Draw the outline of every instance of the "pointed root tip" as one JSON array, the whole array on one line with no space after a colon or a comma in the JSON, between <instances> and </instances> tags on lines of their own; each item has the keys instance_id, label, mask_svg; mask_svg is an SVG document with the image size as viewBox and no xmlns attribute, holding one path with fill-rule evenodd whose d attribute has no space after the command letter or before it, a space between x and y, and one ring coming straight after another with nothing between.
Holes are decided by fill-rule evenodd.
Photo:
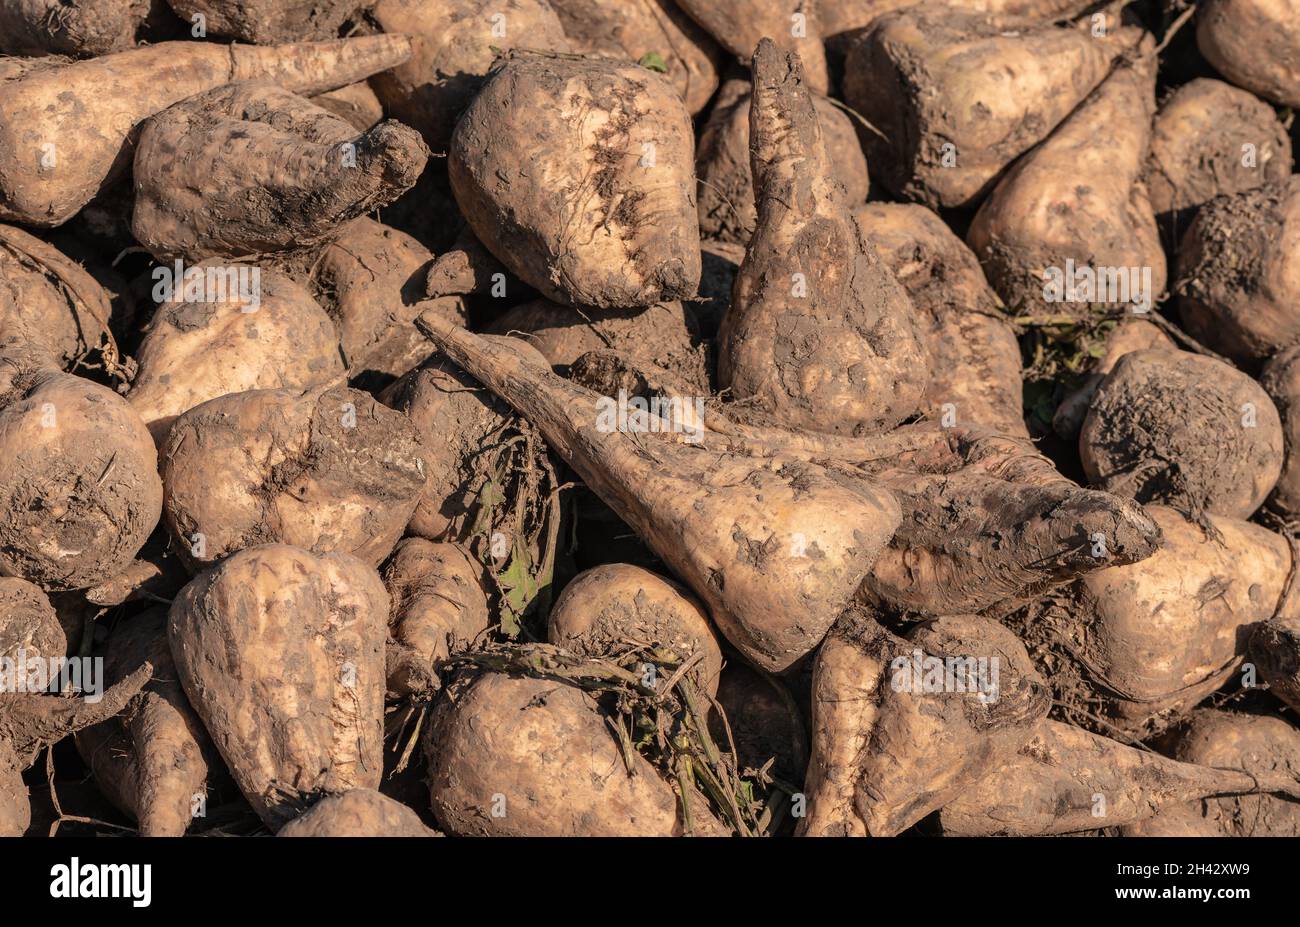
<instances>
[{"instance_id":1,"label":"pointed root tip","mask_svg":"<svg viewBox=\"0 0 1300 927\"><path fill-rule=\"evenodd\" d=\"M772 39L764 37L757 45L751 60L751 68L755 86L774 87L789 79L797 83L803 83L803 68L801 59L796 51L781 49Z\"/></svg>"},{"instance_id":2,"label":"pointed root tip","mask_svg":"<svg viewBox=\"0 0 1300 927\"><path fill-rule=\"evenodd\" d=\"M1131 564L1148 558L1158 550L1163 539L1159 525L1147 515L1140 504L1098 490L1073 489L1050 516L1052 534L1062 546L1069 551L1068 560L1075 563L1096 560L1098 566L1117 566Z\"/></svg>"},{"instance_id":3,"label":"pointed root tip","mask_svg":"<svg viewBox=\"0 0 1300 927\"><path fill-rule=\"evenodd\" d=\"M429 308L422 312L414 321L416 328L427 338L440 347L444 345L447 339L459 326L448 318L445 313L435 308Z\"/></svg>"}]
</instances>

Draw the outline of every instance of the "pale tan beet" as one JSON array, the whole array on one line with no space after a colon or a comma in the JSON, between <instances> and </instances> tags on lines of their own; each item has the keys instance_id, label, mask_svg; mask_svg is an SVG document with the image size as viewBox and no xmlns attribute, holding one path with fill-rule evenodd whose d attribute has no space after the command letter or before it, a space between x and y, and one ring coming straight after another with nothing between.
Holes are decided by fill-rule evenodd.
<instances>
[{"instance_id":1,"label":"pale tan beet","mask_svg":"<svg viewBox=\"0 0 1300 927\"><path fill-rule=\"evenodd\" d=\"M977 14L963 14L925 4L877 18L871 30L855 39L848 52L843 98L885 136L866 131L862 135L873 177L897 194L934 208L974 206L1006 166L1047 136L1106 75L1112 61L1136 40L1132 30L1114 29L1101 39L1080 28L1034 27L1007 34L1001 25Z\"/></svg>"},{"instance_id":2,"label":"pale tan beet","mask_svg":"<svg viewBox=\"0 0 1300 927\"><path fill-rule=\"evenodd\" d=\"M1067 395L1058 406L1053 418L1053 431L1066 440L1076 440L1098 387L1123 356L1134 351L1153 349L1175 350L1178 346L1156 325L1137 317L1126 317L1106 335L1101 356L1077 389Z\"/></svg>"},{"instance_id":3,"label":"pale tan beet","mask_svg":"<svg viewBox=\"0 0 1300 927\"><path fill-rule=\"evenodd\" d=\"M755 81L751 111L751 147L759 220L734 286L732 303L719 333L718 383L734 399L753 405L779 427L849 435L884 432L917 411L928 376L927 358L919 321L907 295L854 222L830 159L830 154L797 57L780 53L772 42L762 42L754 56Z\"/></svg>"},{"instance_id":4,"label":"pale tan beet","mask_svg":"<svg viewBox=\"0 0 1300 927\"><path fill-rule=\"evenodd\" d=\"M757 222L750 152L750 113L751 83L741 80L730 80L724 85L703 128L696 157L696 172L699 183L697 195L701 232L713 239L747 245ZM850 117L823 96L813 96L813 103L835 178L843 184L847 203L851 206L865 202L869 189L868 165Z\"/></svg>"},{"instance_id":5,"label":"pale tan beet","mask_svg":"<svg viewBox=\"0 0 1300 927\"><path fill-rule=\"evenodd\" d=\"M480 508L478 498L486 474L477 459L492 436L509 426L515 417L509 407L443 355L434 354L425 364L404 376L381 394L381 401L408 416L423 440L428 478L427 488L408 525L409 533L434 541L468 541ZM523 359L545 369L546 359L521 339L484 336L488 340L518 354Z\"/></svg>"},{"instance_id":6,"label":"pale tan beet","mask_svg":"<svg viewBox=\"0 0 1300 927\"><path fill-rule=\"evenodd\" d=\"M816 93L828 93L829 80L822 40L823 32L819 17L823 4L806 0L677 0L677 5L692 17L728 51L743 63L749 63L755 48L762 39L767 38L775 42L782 50L795 52L805 64L808 84Z\"/></svg>"},{"instance_id":7,"label":"pale tan beet","mask_svg":"<svg viewBox=\"0 0 1300 927\"><path fill-rule=\"evenodd\" d=\"M452 647L470 645L489 627L491 619L482 579L484 569L462 545L430 542L417 536L403 539L384 568L383 577L393 605L389 618L390 641L387 659L388 691L402 695L436 689L434 674L450 654Z\"/></svg>"},{"instance_id":8,"label":"pale tan beet","mask_svg":"<svg viewBox=\"0 0 1300 927\"><path fill-rule=\"evenodd\" d=\"M414 327L413 320L422 310L433 309L462 324L468 320L463 300L455 296L423 301L424 272L434 256L409 235L363 216L345 227L337 240L325 247L313 264L312 282L321 304L336 324L350 380L385 385L415 367L428 356L428 343Z\"/></svg>"},{"instance_id":9,"label":"pale tan beet","mask_svg":"<svg viewBox=\"0 0 1300 927\"><path fill-rule=\"evenodd\" d=\"M182 258L193 262L215 257L238 257L311 248L337 238L346 223L389 204L412 187L426 164L428 151L417 132L390 119L359 135L345 119L268 81L234 82L184 100L147 120L140 131L134 161L135 204L131 223L134 237L160 261Z\"/></svg>"},{"instance_id":10,"label":"pale tan beet","mask_svg":"<svg viewBox=\"0 0 1300 927\"><path fill-rule=\"evenodd\" d=\"M142 836L182 836L206 794L209 774L208 754L216 755L209 736L182 691L168 646L165 609L154 609L133 620L129 628L117 627L110 647L108 667L111 682L120 681L147 660L154 668L153 676L122 721L133 746L138 790L134 807Z\"/></svg>"},{"instance_id":11,"label":"pale tan beet","mask_svg":"<svg viewBox=\"0 0 1300 927\"><path fill-rule=\"evenodd\" d=\"M597 395L530 364L502 348L427 314L417 322L444 352L538 427L552 449L659 554L676 575L704 601L716 626L749 659L767 670L783 670L816 646L845 605L898 524L896 502L868 481L851 479L796 460L761 460L675 441L673 435L628 433L597 427Z\"/></svg>"},{"instance_id":12,"label":"pale tan beet","mask_svg":"<svg viewBox=\"0 0 1300 927\"><path fill-rule=\"evenodd\" d=\"M0 474L0 574L20 576L49 589L78 589L94 585L122 573L157 524L163 495L147 430L136 411L116 393L96 383L46 367L12 364L0 356L0 459L6 463Z\"/></svg>"},{"instance_id":13,"label":"pale tan beet","mask_svg":"<svg viewBox=\"0 0 1300 927\"><path fill-rule=\"evenodd\" d=\"M440 835L423 824L417 814L408 807L375 791L364 789L354 789L340 794L326 796L304 813L280 829L277 837L436 837Z\"/></svg>"},{"instance_id":14,"label":"pale tan beet","mask_svg":"<svg viewBox=\"0 0 1300 927\"><path fill-rule=\"evenodd\" d=\"M18 577L0 576L0 656L10 661L4 668L4 685L0 690L0 710L27 691L28 669L32 663L63 657L76 649L69 646L68 629L49 595L38 586Z\"/></svg>"},{"instance_id":15,"label":"pale tan beet","mask_svg":"<svg viewBox=\"0 0 1300 927\"><path fill-rule=\"evenodd\" d=\"M694 424L695 438L708 448L760 458L789 457L827 467L852 481L884 486L893 493L901 508L902 523L860 587L864 601L882 609L940 616L1008 607L1102 567L1136 562L1150 555L1159 544L1160 530L1136 502L1081 487L1065 477L1029 442L982 427L920 423L864 439L787 431L720 415L718 408L705 405L701 423ZM619 393L661 405L689 400L681 384L665 373L611 352L593 352L580 358L570 371L570 380L607 397Z\"/></svg>"},{"instance_id":16,"label":"pale tan beet","mask_svg":"<svg viewBox=\"0 0 1300 927\"><path fill-rule=\"evenodd\" d=\"M683 833L678 797L671 786L648 761L635 752L629 757L635 774L629 774L622 752L598 703L585 691L562 682L493 674L483 675L438 707L423 740L429 763L429 791L434 814L442 829L459 836L675 836ZM697 834L720 835L726 831L704 808L696 806L691 811Z\"/></svg>"},{"instance_id":17,"label":"pale tan beet","mask_svg":"<svg viewBox=\"0 0 1300 927\"><path fill-rule=\"evenodd\" d=\"M1270 505L1285 515L1294 516L1300 513L1300 363L1300 343L1279 351L1264 367L1259 378L1260 384L1273 401L1280 416L1285 449L1285 457L1280 474L1270 500Z\"/></svg>"},{"instance_id":18,"label":"pale tan beet","mask_svg":"<svg viewBox=\"0 0 1300 927\"><path fill-rule=\"evenodd\" d=\"M135 44L136 36L150 10L150 0L13 0L3 0L0 4L0 55L43 55L50 54L89 57L125 50Z\"/></svg>"},{"instance_id":19,"label":"pale tan beet","mask_svg":"<svg viewBox=\"0 0 1300 927\"><path fill-rule=\"evenodd\" d=\"M631 60L664 72L676 87L689 112L695 114L703 109L718 88L721 53L715 42L688 17L673 0L549 0L574 51Z\"/></svg>"},{"instance_id":20,"label":"pale tan beet","mask_svg":"<svg viewBox=\"0 0 1300 927\"><path fill-rule=\"evenodd\" d=\"M1218 536L1216 540L1175 510L1154 504L1146 509L1162 529L1163 546L1148 559L1135 564L1102 569L1081 578L1071 590L1069 601L1034 614L1021 633L1037 654L1056 654L1058 699L1086 698L1118 729L1140 734L1162 728L1223 684L1240 666L1250 627L1271 618L1279 609L1293 558L1286 539L1257 525L1224 517L1206 517Z\"/></svg>"},{"instance_id":21,"label":"pale tan beet","mask_svg":"<svg viewBox=\"0 0 1300 927\"><path fill-rule=\"evenodd\" d=\"M273 80L289 91L310 94L340 87L400 63L411 53L408 39L396 36L375 36L308 44L268 47L182 42L166 42L72 63L56 58L0 60L0 109L7 117L0 127L0 219L42 226L57 226L70 218L130 165L131 151L126 139L141 122L180 100L236 80Z\"/></svg>"},{"instance_id":22,"label":"pale tan beet","mask_svg":"<svg viewBox=\"0 0 1300 927\"><path fill-rule=\"evenodd\" d=\"M207 733L183 693L169 649L167 633L167 610L155 607L118 625L111 634L105 657L105 671L108 683L118 682L147 662L154 668L151 677L135 703L124 713L77 735L77 745L107 796L138 822L141 836L183 836L206 796L209 770L208 755L215 751Z\"/></svg>"},{"instance_id":23,"label":"pale tan beet","mask_svg":"<svg viewBox=\"0 0 1300 927\"><path fill-rule=\"evenodd\" d=\"M983 265L990 283L1010 308L1029 314L1065 314L1082 316L1131 304L1135 311L1150 311L1167 284L1167 267L1152 208L1140 179L1147 150L1154 107L1155 66L1147 59L1133 65L1121 65L1038 147L1014 164L979 208L966 240ZM1072 292L1071 284L1083 271L1092 271L1098 280L1093 292ZM1102 132L1109 132L1110 143L1100 147L1096 141Z\"/></svg>"},{"instance_id":24,"label":"pale tan beet","mask_svg":"<svg viewBox=\"0 0 1300 927\"><path fill-rule=\"evenodd\" d=\"M948 804L940 813L944 834L962 836L1012 835L1029 836L1064 834L1134 824L1169 808L1202 798L1270 791L1294 798L1300 796L1300 785L1293 770L1285 769L1260 774L1180 762L1047 719L1014 759Z\"/></svg>"},{"instance_id":25,"label":"pale tan beet","mask_svg":"<svg viewBox=\"0 0 1300 927\"><path fill-rule=\"evenodd\" d=\"M1209 62L1235 84L1273 101L1289 107L1300 107L1300 4L1293 0L1210 0L1197 8L1197 46Z\"/></svg>"},{"instance_id":26,"label":"pale tan beet","mask_svg":"<svg viewBox=\"0 0 1300 927\"><path fill-rule=\"evenodd\" d=\"M908 635L912 653L898 654L890 664L888 685L857 782L855 806L868 834L895 835L925 817L1021 747L1051 707L1050 691L1015 635L992 620L968 616L950 616L923 623ZM931 664L943 658L944 678L939 691L930 691L935 673Z\"/></svg>"},{"instance_id":27,"label":"pale tan beet","mask_svg":"<svg viewBox=\"0 0 1300 927\"><path fill-rule=\"evenodd\" d=\"M32 659L65 656L67 649L67 641L47 594L34 584L18 577L2 576L0 580L0 615L4 616L0 629L0 646L5 656L13 657L20 648Z\"/></svg>"},{"instance_id":28,"label":"pale tan beet","mask_svg":"<svg viewBox=\"0 0 1300 927\"><path fill-rule=\"evenodd\" d=\"M241 550L187 585L170 607L168 634L180 681L245 797L266 824L277 828L297 816L320 795L358 788L376 789L381 781L385 635L388 597L376 572L349 554L329 553L318 556L286 545L268 545Z\"/></svg>"},{"instance_id":29,"label":"pale tan beet","mask_svg":"<svg viewBox=\"0 0 1300 927\"><path fill-rule=\"evenodd\" d=\"M1080 433L1079 453L1089 482L1112 493L1142 502L1170 505L1199 516L1202 511L1243 519L1250 517L1272 491L1283 465L1283 431L1276 406L1256 381L1217 359L1178 350L1137 350L1124 355L1097 388Z\"/></svg>"},{"instance_id":30,"label":"pale tan beet","mask_svg":"<svg viewBox=\"0 0 1300 927\"><path fill-rule=\"evenodd\" d=\"M127 397L160 446L177 415L218 396L252 389L305 388L341 381L346 371L334 324L303 285L277 271L250 265L207 263L186 270L203 276L204 283L195 298L173 298L158 309L136 355L140 370ZM244 293L234 276L242 267L249 271Z\"/></svg>"},{"instance_id":31,"label":"pale tan beet","mask_svg":"<svg viewBox=\"0 0 1300 927\"><path fill-rule=\"evenodd\" d=\"M953 9L985 14L1007 25L1043 22L1072 15L1092 5L1086 0L944 0L944 5ZM832 0L820 4L819 11L823 34L828 37L838 34L867 27L883 14L904 8L921 6L924 0Z\"/></svg>"},{"instance_id":32,"label":"pale tan beet","mask_svg":"<svg viewBox=\"0 0 1300 927\"><path fill-rule=\"evenodd\" d=\"M1257 370L1270 355L1300 338L1300 318L1293 309L1300 290L1300 179L1293 175L1283 183L1267 185L1233 195L1220 197L1204 205L1184 237L1178 253L1179 312L1185 329L1197 340L1232 359L1249 371Z\"/></svg>"},{"instance_id":33,"label":"pale tan beet","mask_svg":"<svg viewBox=\"0 0 1300 927\"><path fill-rule=\"evenodd\" d=\"M201 17L208 34L236 39L253 44L264 45L286 42L333 38L349 15L361 5L361 0L166 0L178 17L192 23Z\"/></svg>"},{"instance_id":34,"label":"pale tan beet","mask_svg":"<svg viewBox=\"0 0 1300 927\"><path fill-rule=\"evenodd\" d=\"M616 656L634 644L662 645L684 661L698 654L700 659L692 671L694 680L710 695L717 695L723 655L700 603L674 583L642 568L626 564L606 564L585 571L568 582L548 617L548 642L582 656Z\"/></svg>"},{"instance_id":35,"label":"pale tan beet","mask_svg":"<svg viewBox=\"0 0 1300 927\"><path fill-rule=\"evenodd\" d=\"M485 331L522 339L542 354L552 366L564 370L589 351L611 350L644 360L674 373L700 395L711 394L708 351L703 344L693 306L679 302L660 303L645 309L590 313L542 299L515 306L492 321Z\"/></svg>"},{"instance_id":36,"label":"pale tan beet","mask_svg":"<svg viewBox=\"0 0 1300 927\"><path fill-rule=\"evenodd\" d=\"M21 837L31 824L31 813L28 791L12 749L6 741L0 741L0 837Z\"/></svg>"},{"instance_id":37,"label":"pale tan beet","mask_svg":"<svg viewBox=\"0 0 1300 927\"><path fill-rule=\"evenodd\" d=\"M881 16L900 9L934 7L923 0L822 0L819 11L832 81L842 83L846 53L855 40ZM1087 0L943 0L942 6L970 14L983 15L1006 31L1064 20L1075 16L1087 8L1097 6Z\"/></svg>"},{"instance_id":38,"label":"pale tan beet","mask_svg":"<svg viewBox=\"0 0 1300 927\"><path fill-rule=\"evenodd\" d=\"M699 233L692 174L694 139L690 117L667 78L635 65L596 58L575 58L516 52L501 60L458 124L450 148L448 170L457 204L478 239L520 279L555 301L604 309L641 307L694 295L700 274Z\"/></svg>"},{"instance_id":39,"label":"pale tan beet","mask_svg":"<svg viewBox=\"0 0 1300 927\"><path fill-rule=\"evenodd\" d=\"M16 661L21 653L31 660L64 656L67 649L67 641L46 595L39 587L17 577L0 577L0 656ZM7 737L0 739L0 837L21 836L30 824L30 807L27 787L21 775L25 762L21 765ZM6 708L18 696L12 693L0 693L0 725Z\"/></svg>"},{"instance_id":40,"label":"pale tan beet","mask_svg":"<svg viewBox=\"0 0 1300 927\"><path fill-rule=\"evenodd\" d=\"M904 641L862 616L847 616L836 626L819 656L813 679L813 753L808 779L809 815L799 824L802 836L892 836L911 826L1015 755L1050 709L1050 692L1016 636L993 621L967 616L945 617L919 625Z\"/></svg>"},{"instance_id":41,"label":"pale tan beet","mask_svg":"<svg viewBox=\"0 0 1300 927\"><path fill-rule=\"evenodd\" d=\"M1175 760L1204 766L1243 770L1258 775L1287 774L1300 777L1300 731L1284 719L1270 716L1204 709L1194 712L1170 754ZM1266 794L1208 799L1170 807L1155 816L1123 829L1124 836L1257 836L1300 837L1300 803Z\"/></svg>"},{"instance_id":42,"label":"pale tan beet","mask_svg":"<svg viewBox=\"0 0 1300 927\"><path fill-rule=\"evenodd\" d=\"M343 551L377 568L395 547L426 486L425 448L408 418L378 403L367 393L338 386L307 389L255 390L226 395L197 406L176 419L161 450L165 521L181 556L192 572L203 570L237 550L261 544L287 544L317 553Z\"/></svg>"},{"instance_id":43,"label":"pale tan beet","mask_svg":"<svg viewBox=\"0 0 1300 927\"><path fill-rule=\"evenodd\" d=\"M337 89L313 96L312 102L344 119L356 129L363 132L372 128L384 118L384 111L382 105L368 82L360 81Z\"/></svg>"},{"instance_id":44,"label":"pale tan beet","mask_svg":"<svg viewBox=\"0 0 1300 927\"><path fill-rule=\"evenodd\" d=\"M867 623L853 613L846 614L829 633L816 653L812 683L811 754L804 786L807 797L807 815L799 822L798 833L802 836L867 836L866 827L855 807L858 767L865 754L880 711L880 687L887 676L888 664L875 644L884 631L873 622Z\"/></svg>"},{"instance_id":45,"label":"pale tan beet","mask_svg":"<svg viewBox=\"0 0 1300 927\"><path fill-rule=\"evenodd\" d=\"M33 684L32 665L41 660L48 669L49 661L67 655L67 640L46 595L34 585L13 577L0 577L0 659L6 663L9 678L22 681L23 691L0 691L0 836L21 836L31 823L31 810L22 772L34 763L41 751L68 736L117 715L148 681L152 668L146 665L115 685L87 691L95 701L47 691L49 679L34 681L43 691L30 691L25 686ZM94 678L102 684L104 678L97 674ZM93 680L83 677L83 687Z\"/></svg>"},{"instance_id":46,"label":"pale tan beet","mask_svg":"<svg viewBox=\"0 0 1300 927\"><path fill-rule=\"evenodd\" d=\"M1270 183L1283 182L1292 172L1292 143L1274 109L1247 92L1215 79L1199 78L1179 87L1162 103L1155 120L1143 178L1156 217L1170 232L1175 244L1201 205L1217 196L1236 193Z\"/></svg>"},{"instance_id":47,"label":"pale tan beet","mask_svg":"<svg viewBox=\"0 0 1300 927\"><path fill-rule=\"evenodd\" d=\"M565 52L572 50L560 22L546 0L380 0L366 12L366 19L386 34L411 37L412 52L408 61L375 76L371 82L388 115L418 130L435 154L446 153L458 118L479 91L499 51L517 47Z\"/></svg>"},{"instance_id":48,"label":"pale tan beet","mask_svg":"<svg viewBox=\"0 0 1300 927\"><path fill-rule=\"evenodd\" d=\"M854 216L864 236L872 242L882 260L907 291L920 318L925 319L931 360L930 379L919 410L927 419L944 423L985 425L1012 436L1028 437L1023 415L1020 351L1013 328L998 317L1002 310L975 257L937 214L918 204L869 203L856 209Z\"/></svg>"},{"instance_id":49,"label":"pale tan beet","mask_svg":"<svg viewBox=\"0 0 1300 927\"><path fill-rule=\"evenodd\" d=\"M60 368L73 371L93 352L98 351L116 363L117 350L109 325L112 308L104 288L79 265L52 246L16 227L0 225L0 342L13 343L47 358Z\"/></svg>"}]
</instances>

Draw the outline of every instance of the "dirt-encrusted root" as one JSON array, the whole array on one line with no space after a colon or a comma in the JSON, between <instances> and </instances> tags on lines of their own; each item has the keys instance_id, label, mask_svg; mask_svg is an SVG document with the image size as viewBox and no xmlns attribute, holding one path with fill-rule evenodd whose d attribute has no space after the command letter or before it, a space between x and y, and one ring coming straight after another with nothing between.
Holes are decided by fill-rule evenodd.
<instances>
[{"instance_id":1,"label":"dirt-encrusted root","mask_svg":"<svg viewBox=\"0 0 1300 927\"><path fill-rule=\"evenodd\" d=\"M854 436L883 432L917 412L928 378L928 355L911 300L856 225L832 160L799 57L764 39L753 56L754 84L750 109L750 150L759 216L733 290L733 300L719 331L718 382L733 399L751 404L779 427Z\"/></svg>"},{"instance_id":2,"label":"dirt-encrusted root","mask_svg":"<svg viewBox=\"0 0 1300 927\"><path fill-rule=\"evenodd\" d=\"M336 237L347 222L392 202L413 186L426 165L428 150L416 131L389 119L359 135L346 120L270 82L249 81L230 84L177 104L150 120L142 131L135 158L136 198L131 227L136 238L160 260L234 257L309 248Z\"/></svg>"}]
</instances>

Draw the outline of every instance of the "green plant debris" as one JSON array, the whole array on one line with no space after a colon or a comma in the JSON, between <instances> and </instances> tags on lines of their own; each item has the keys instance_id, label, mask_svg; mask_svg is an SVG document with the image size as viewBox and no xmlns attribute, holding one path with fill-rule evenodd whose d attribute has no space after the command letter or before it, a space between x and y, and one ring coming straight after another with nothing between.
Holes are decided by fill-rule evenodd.
<instances>
[{"instance_id":1,"label":"green plant debris","mask_svg":"<svg viewBox=\"0 0 1300 927\"><path fill-rule=\"evenodd\" d=\"M642 67L660 73L666 74L668 70L666 63L662 56L655 52L651 51L646 53L639 59L638 64Z\"/></svg>"},{"instance_id":2,"label":"green plant debris","mask_svg":"<svg viewBox=\"0 0 1300 927\"><path fill-rule=\"evenodd\" d=\"M495 587L494 603L502 633L510 639L543 636L530 631L530 624L543 629L549 612L561 513L557 481L543 442L527 423L520 420L505 426L486 441L475 462L480 479L474 488L476 511L469 544Z\"/></svg>"}]
</instances>

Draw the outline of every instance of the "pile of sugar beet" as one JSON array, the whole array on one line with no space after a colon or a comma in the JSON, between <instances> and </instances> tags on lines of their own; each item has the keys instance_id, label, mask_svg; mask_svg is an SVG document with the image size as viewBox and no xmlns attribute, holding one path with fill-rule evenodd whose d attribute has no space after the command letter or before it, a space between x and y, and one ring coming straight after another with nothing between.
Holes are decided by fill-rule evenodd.
<instances>
[{"instance_id":1,"label":"pile of sugar beet","mask_svg":"<svg viewBox=\"0 0 1300 927\"><path fill-rule=\"evenodd\" d=\"M0 835L1300 835L1300 179L1291 172L1300 90L1300 0L374 0L0 0Z\"/></svg>"}]
</instances>

